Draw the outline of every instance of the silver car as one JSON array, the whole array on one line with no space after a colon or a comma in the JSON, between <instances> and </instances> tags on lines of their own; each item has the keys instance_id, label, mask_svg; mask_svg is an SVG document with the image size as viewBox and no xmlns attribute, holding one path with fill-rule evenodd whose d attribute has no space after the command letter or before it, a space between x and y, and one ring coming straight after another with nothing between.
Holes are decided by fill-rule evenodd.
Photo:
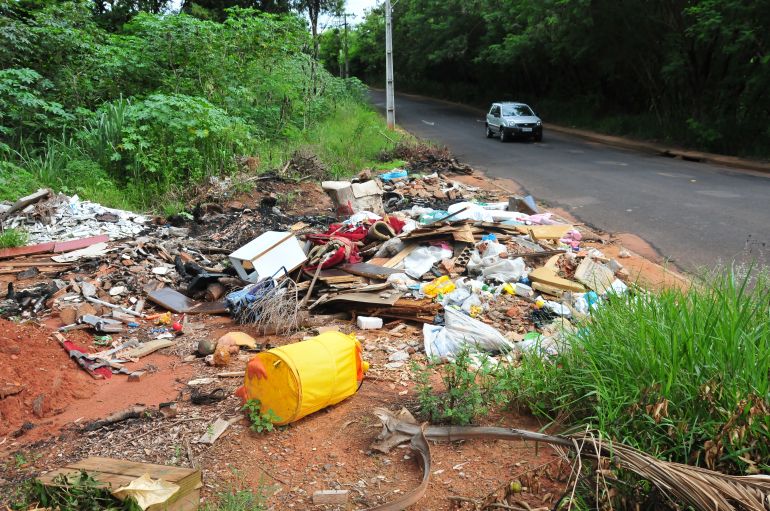
<instances>
[{"instance_id":1,"label":"silver car","mask_svg":"<svg viewBox=\"0 0 770 511\"><path fill-rule=\"evenodd\" d=\"M505 142L516 136L531 137L538 142L542 141L543 135L542 121L527 104L516 102L493 103L486 117L485 128L487 138L498 136L501 142Z\"/></svg>"}]
</instances>

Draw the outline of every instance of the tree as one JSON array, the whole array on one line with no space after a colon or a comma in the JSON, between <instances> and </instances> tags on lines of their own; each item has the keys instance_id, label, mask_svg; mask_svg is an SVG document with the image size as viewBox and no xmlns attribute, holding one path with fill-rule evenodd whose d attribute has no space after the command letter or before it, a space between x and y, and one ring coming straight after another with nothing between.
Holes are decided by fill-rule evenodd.
<instances>
[{"instance_id":1,"label":"tree","mask_svg":"<svg viewBox=\"0 0 770 511\"><path fill-rule=\"evenodd\" d=\"M182 6L182 12L195 15L198 17L211 19L217 21L223 21L227 16L226 9L234 7L246 8L250 8L264 12L277 13L289 13L291 6L291 0L184 0Z\"/></svg>"}]
</instances>

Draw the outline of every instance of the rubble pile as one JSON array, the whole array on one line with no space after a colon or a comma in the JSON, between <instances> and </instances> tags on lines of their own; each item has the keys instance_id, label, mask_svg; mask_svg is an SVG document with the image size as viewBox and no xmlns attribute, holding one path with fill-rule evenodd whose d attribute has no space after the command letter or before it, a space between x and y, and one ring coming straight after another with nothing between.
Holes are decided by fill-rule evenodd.
<instances>
[{"instance_id":1,"label":"rubble pile","mask_svg":"<svg viewBox=\"0 0 770 511\"><path fill-rule=\"evenodd\" d=\"M197 373L174 403L143 415L133 433L141 437L153 433L147 417L184 415L189 421L171 427L153 442L162 451L202 433L178 458L196 458L241 416L202 411L200 405L229 401L238 382L254 390L265 374L257 356L275 347L331 330L354 334L357 378L381 378L407 386L410 360L452 361L462 349L495 364L516 364L522 352L531 351L546 357L569 348L567 334L608 296L628 291L628 274L619 262L584 244L594 234L541 209L532 197L509 196L465 184L456 175L472 172L445 154L414 154L407 165L377 175L369 169L352 180L298 183L276 173L250 178L251 195L232 193L233 183L218 179L202 191L191 212L165 219L151 218L44 191L3 208L3 224L29 231L30 246L0 250L0 278L7 287L0 305L0 317L56 325L50 341L75 362L65 370L83 371L95 379L124 378L139 385L151 367L143 358L157 352L177 356ZM22 381L1 382L14 392L14 406L33 406ZM143 444L127 438L102 453L117 456L124 446L138 447ZM296 155L291 164L299 170L315 166L313 158ZM125 426L122 419L93 430L116 432ZM226 335L214 334L216 324L239 330ZM292 206L293 199L313 202L313 208ZM100 441L92 437L81 445L93 449ZM142 457L161 462L163 457L144 452ZM9 407L0 406L0 418L5 419ZM48 410L31 415L43 419Z\"/></svg>"}]
</instances>

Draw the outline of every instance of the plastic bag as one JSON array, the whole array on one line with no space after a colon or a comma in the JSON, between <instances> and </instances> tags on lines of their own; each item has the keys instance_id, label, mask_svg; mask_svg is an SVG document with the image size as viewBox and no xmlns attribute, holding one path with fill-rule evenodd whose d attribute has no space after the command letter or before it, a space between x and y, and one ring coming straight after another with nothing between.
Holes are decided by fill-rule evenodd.
<instances>
[{"instance_id":1,"label":"plastic bag","mask_svg":"<svg viewBox=\"0 0 770 511\"><path fill-rule=\"evenodd\" d=\"M444 259L452 257L452 251L441 247L431 246L429 247L422 247L415 250L407 256L404 260L405 273L413 278L421 278L425 273L429 271L434 264Z\"/></svg>"},{"instance_id":2,"label":"plastic bag","mask_svg":"<svg viewBox=\"0 0 770 511\"><path fill-rule=\"evenodd\" d=\"M408 292L410 290L410 286L418 286L418 282L410 278L407 274L403 273L396 273L388 276L387 281L395 290L404 293Z\"/></svg>"},{"instance_id":3,"label":"plastic bag","mask_svg":"<svg viewBox=\"0 0 770 511\"><path fill-rule=\"evenodd\" d=\"M423 330L425 351L428 357L452 358L465 347L475 348L479 350L488 352L499 351L505 352L513 349L514 345L498 331L492 327L468 316L462 312L453 308L446 308L445 313L445 327L431 324L425 324Z\"/></svg>"},{"instance_id":4,"label":"plastic bag","mask_svg":"<svg viewBox=\"0 0 770 511\"><path fill-rule=\"evenodd\" d=\"M178 485L161 479L152 479L148 474L144 474L140 477L133 480L126 486L121 487L111 492L115 497L122 501L129 497L133 497L140 508L144 510L153 505L161 504L169 500L180 488Z\"/></svg>"},{"instance_id":5,"label":"plastic bag","mask_svg":"<svg viewBox=\"0 0 770 511\"><path fill-rule=\"evenodd\" d=\"M496 280L502 282L517 282L521 277L525 275L525 264L522 258L517 258L512 260L508 259L498 259L497 262L483 268L482 275L487 279Z\"/></svg>"},{"instance_id":6,"label":"plastic bag","mask_svg":"<svg viewBox=\"0 0 770 511\"><path fill-rule=\"evenodd\" d=\"M437 296L440 294L444 295L450 293L455 290L456 286L449 276L444 275L422 286L422 292L427 296L432 298Z\"/></svg>"}]
</instances>

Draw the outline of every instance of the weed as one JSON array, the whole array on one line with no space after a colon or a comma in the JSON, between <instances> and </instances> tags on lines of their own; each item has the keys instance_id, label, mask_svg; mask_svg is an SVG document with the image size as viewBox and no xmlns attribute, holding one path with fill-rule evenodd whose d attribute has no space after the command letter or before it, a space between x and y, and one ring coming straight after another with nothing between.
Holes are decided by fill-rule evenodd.
<instances>
[{"instance_id":1,"label":"weed","mask_svg":"<svg viewBox=\"0 0 770 511\"><path fill-rule=\"evenodd\" d=\"M267 508L267 499L272 490L265 484L263 480L259 480L257 491L246 487L244 480L237 470L233 470L237 482L231 486L227 491L217 493L215 497L216 504L207 504L203 506L202 511L265 511Z\"/></svg>"},{"instance_id":2,"label":"weed","mask_svg":"<svg viewBox=\"0 0 770 511\"><path fill-rule=\"evenodd\" d=\"M27 232L23 230L11 228L0 231L0 248L10 248L23 246L27 244L29 237Z\"/></svg>"},{"instance_id":3,"label":"weed","mask_svg":"<svg viewBox=\"0 0 770 511\"><path fill-rule=\"evenodd\" d=\"M412 368L417 384L417 390L421 414L428 420L434 423L446 423L458 425L466 425L472 423L475 419L488 413L491 407L499 403L501 395L495 391L495 371L486 358L476 361L466 349L456 355L455 362L432 366L423 366L413 363ZM443 392L436 392L430 380L432 367L436 367L444 387Z\"/></svg>"},{"instance_id":4,"label":"weed","mask_svg":"<svg viewBox=\"0 0 770 511\"><path fill-rule=\"evenodd\" d=\"M250 429L257 433L263 433L273 431L274 427L274 422L280 421L280 417L275 414L272 409L269 409L264 412L261 411L261 402L256 399L251 399L246 402L242 409L247 412L251 423Z\"/></svg>"}]
</instances>

